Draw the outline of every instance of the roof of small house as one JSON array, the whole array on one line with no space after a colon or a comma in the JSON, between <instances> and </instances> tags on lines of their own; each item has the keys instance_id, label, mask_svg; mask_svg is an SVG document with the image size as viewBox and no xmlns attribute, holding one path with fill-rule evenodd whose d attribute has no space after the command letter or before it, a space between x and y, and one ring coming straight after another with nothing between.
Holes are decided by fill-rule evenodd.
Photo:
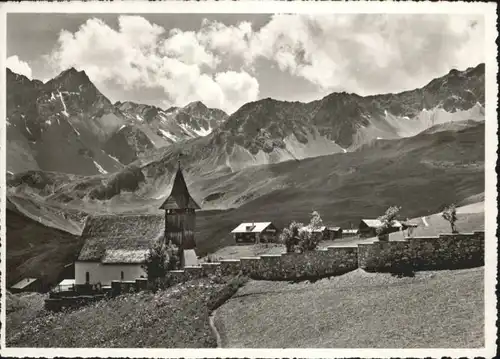
<instances>
[{"instance_id":1,"label":"roof of small house","mask_svg":"<svg viewBox=\"0 0 500 359\"><path fill-rule=\"evenodd\" d=\"M341 227L337 226L332 226L328 225L326 226L328 230L334 231L338 231L341 230Z\"/></svg>"},{"instance_id":2,"label":"roof of small house","mask_svg":"<svg viewBox=\"0 0 500 359\"><path fill-rule=\"evenodd\" d=\"M104 260L108 263L136 263L138 259L141 255L141 251L148 250L151 243L164 235L164 215L112 215L94 216L87 219L86 223L82 236L85 242L78 258L79 261L99 261Z\"/></svg>"},{"instance_id":3,"label":"roof of small house","mask_svg":"<svg viewBox=\"0 0 500 359\"><path fill-rule=\"evenodd\" d=\"M418 227L419 225L420 224L410 221L405 221L401 222L402 225L408 227Z\"/></svg>"},{"instance_id":4,"label":"roof of small house","mask_svg":"<svg viewBox=\"0 0 500 359\"><path fill-rule=\"evenodd\" d=\"M179 163L179 166L175 176L171 192L167 199L163 203L160 208L165 210L170 209L200 209L200 206L196 202L191 196L190 194Z\"/></svg>"},{"instance_id":5,"label":"roof of small house","mask_svg":"<svg viewBox=\"0 0 500 359\"><path fill-rule=\"evenodd\" d=\"M244 222L246 223L242 223L230 232L233 233L260 233L265 230L268 226L272 224L272 222Z\"/></svg>"},{"instance_id":6,"label":"roof of small house","mask_svg":"<svg viewBox=\"0 0 500 359\"><path fill-rule=\"evenodd\" d=\"M70 286L75 284L75 279L65 279L63 280L57 285L62 286Z\"/></svg>"},{"instance_id":7,"label":"roof of small house","mask_svg":"<svg viewBox=\"0 0 500 359\"><path fill-rule=\"evenodd\" d=\"M322 226L314 228L313 228L309 226L305 226L301 228L301 230L309 232L316 233L324 232L327 227L326 226Z\"/></svg>"},{"instance_id":8,"label":"roof of small house","mask_svg":"<svg viewBox=\"0 0 500 359\"><path fill-rule=\"evenodd\" d=\"M384 224L378 219L362 219L361 222L364 222L368 227L375 228L381 227ZM398 221L394 221L392 227L402 227L402 224Z\"/></svg>"},{"instance_id":9,"label":"roof of small house","mask_svg":"<svg viewBox=\"0 0 500 359\"><path fill-rule=\"evenodd\" d=\"M358 231L358 229L343 229L342 231L347 234L350 233L357 233Z\"/></svg>"},{"instance_id":10,"label":"roof of small house","mask_svg":"<svg viewBox=\"0 0 500 359\"><path fill-rule=\"evenodd\" d=\"M25 278L14 285L10 288L17 289L23 289L27 287L29 285L37 281L37 278Z\"/></svg>"}]
</instances>

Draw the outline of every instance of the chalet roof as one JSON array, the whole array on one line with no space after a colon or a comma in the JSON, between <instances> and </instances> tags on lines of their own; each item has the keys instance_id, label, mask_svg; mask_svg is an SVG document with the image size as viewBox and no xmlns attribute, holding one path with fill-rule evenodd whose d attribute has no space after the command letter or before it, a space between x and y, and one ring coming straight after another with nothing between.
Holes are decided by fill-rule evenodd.
<instances>
[{"instance_id":1,"label":"chalet roof","mask_svg":"<svg viewBox=\"0 0 500 359\"><path fill-rule=\"evenodd\" d=\"M179 163L179 166L175 176L171 192L169 196L163 203L160 208L165 210L170 209L200 209L200 206L196 202L191 196L188 189Z\"/></svg>"},{"instance_id":2,"label":"chalet roof","mask_svg":"<svg viewBox=\"0 0 500 359\"><path fill-rule=\"evenodd\" d=\"M373 228L377 228L382 227L383 224L382 223L379 219L362 219L361 222L364 222L368 227ZM402 224L398 221L394 221L392 227L402 227Z\"/></svg>"},{"instance_id":3,"label":"chalet roof","mask_svg":"<svg viewBox=\"0 0 500 359\"><path fill-rule=\"evenodd\" d=\"M106 263L136 263L142 251L148 250L151 243L164 235L164 216L159 214L154 215L109 215L88 217L82 236L85 242L78 258L79 261L106 261Z\"/></svg>"},{"instance_id":4,"label":"chalet roof","mask_svg":"<svg viewBox=\"0 0 500 359\"><path fill-rule=\"evenodd\" d=\"M345 234L352 233L357 233L358 231L358 229L343 229L343 233L347 233Z\"/></svg>"},{"instance_id":5,"label":"chalet roof","mask_svg":"<svg viewBox=\"0 0 500 359\"><path fill-rule=\"evenodd\" d=\"M244 222L246 223L242 223L230 232L233 233L260 233L264 231L268 226L272 224L272 222Z\"/></svg>"},{"instance_id":6,"label":"chalet roof","mask_svg":"<svg viewBox=\"0 0 500 359\"><path fill-rule=\"evenodd\" d=\"M413 221L405 221L401 222L402 225L406 227L418 227L419 225L419 224Z\"/></svg>"},{"instance_id":7,"label":"chalet roof","mask_svg":"<svg viewBox=\"0 0 500 359\"><path fill-rule=\"evenodd\" d=\"M23 289L25 288L36 281L38 280L35 278L25 278L14 285L10 288L17 289Z\"/></svg>"},{"instance_id":8,"label":"chalet roof","mask_svg":"<svg viewBox=\"0 0 500 359\"><path fill-rule=\"evenodd\" d=\"M319 233L324 232L327 227L326 226L322 226L315 228L313 228L309 226L305 226L300 229L308 232Z\"/></svg>"},{"instance_id":9,"label":"chalet roof","mask_svg":"<svg viewBox=\"0 0 500 359\"><path fill-rule=\"evenodd\" d=\"M63 280L57 285L62 286L71 286L75 284L75 279L65 279Z\"/></svg>"},{"instance_id":10,"label":"chalet roof","mask_svg":"<svg viewBox=\"0 0 500 359\"><path fill-rule=\"evenodd\" d=\"M341 227L337 226L327 226L327 229L333 231L337 231L341 230Z\"/></svg>"}]
</instances>

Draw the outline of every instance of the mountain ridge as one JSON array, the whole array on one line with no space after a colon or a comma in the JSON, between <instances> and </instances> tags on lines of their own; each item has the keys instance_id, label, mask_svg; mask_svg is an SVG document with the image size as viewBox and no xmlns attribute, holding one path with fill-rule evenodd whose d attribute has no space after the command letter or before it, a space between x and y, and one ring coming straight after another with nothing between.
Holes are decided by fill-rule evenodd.
<instances>
[{"instance_id":1,"label":"mountain ridge","mask_svg":"<svg viewBox=\"0 0 500 359\"><path fill-rule=\"evenodd\" d=\"M7 125L8 157L7 168L12 173L38 169L85 175L103 174L118 171L147 152L172 143L206 135L227 118L227 114L220 110L197 106L196 113L190 108L171 108L170 113L177 112L168 116L166 111L156 108L160 118L154 118L146 124L140 116L143 111L154 111L155 107L138 104L135 109L124 111L120 102L114 104L94 85L85 72L70 68L44 83L13 72L7 67Z\"/></svg>"}]
</instances>

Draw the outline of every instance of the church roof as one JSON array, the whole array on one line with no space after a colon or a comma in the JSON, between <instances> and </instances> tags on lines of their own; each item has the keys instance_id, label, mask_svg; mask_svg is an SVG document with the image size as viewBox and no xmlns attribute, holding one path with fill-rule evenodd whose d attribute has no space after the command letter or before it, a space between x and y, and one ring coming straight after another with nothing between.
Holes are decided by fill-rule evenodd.
<instances>
[{"instance_id":1,"label":"church roof","mask_svg":"<svg viewBox=\"0 0 500 359\"><path fill-rule=\"evenodd\" d=\"M170 209L200 209L200 206L196 202L191 196L188 190L186 182L179 164L170 195L163 203L160 208L165 210Z\"/></svg>"},{"instance_id":2,"label":"church roof","mask_svg":"<svg viewBox=\"0 0 500 359\"><path fill-rule=\"evenodd\" d=\"M82 236L85 242L78 258L79 261L100 261L104 263L135 263L141 259L152 243L164 235L164 215L160 214L149 214L147 215L105 215L88 217Z\"/></svg>"}]
</instances>

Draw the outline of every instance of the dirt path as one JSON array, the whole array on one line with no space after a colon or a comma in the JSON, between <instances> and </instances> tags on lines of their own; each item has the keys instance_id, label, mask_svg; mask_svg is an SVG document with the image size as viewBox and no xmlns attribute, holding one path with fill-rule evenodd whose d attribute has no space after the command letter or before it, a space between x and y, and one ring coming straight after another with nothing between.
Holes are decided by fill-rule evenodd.
<instances>
[{"instance_id":1,"label":"dirt path","mask_svg":"<svg viewBox=\"0 0 500 359\"><path fill-rule=\"evenodd\" d=\"M212 330L212 331L216 338L217 344L217 348L221 348L222 347L220 334L219 333L216 327L215 322L216 310L215 310L210 314L209 319L209 324Z\"/></svg>"}]
</instances>

